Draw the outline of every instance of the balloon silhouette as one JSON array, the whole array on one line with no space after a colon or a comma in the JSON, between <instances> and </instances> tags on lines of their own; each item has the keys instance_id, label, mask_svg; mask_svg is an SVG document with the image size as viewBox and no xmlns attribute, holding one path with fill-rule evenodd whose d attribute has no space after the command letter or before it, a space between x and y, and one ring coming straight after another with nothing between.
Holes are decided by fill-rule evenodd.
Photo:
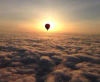
<instances>
[{"instance_id":1,"label":"balloon silhouette","mask_svg":"<svg viewBox=\"0 0 100 82\"><path fill-rule=\"evenodd\" d=\"M50 27L50 24L45 24L45 27L48 31Z\"/></svg>"}]
</instances>

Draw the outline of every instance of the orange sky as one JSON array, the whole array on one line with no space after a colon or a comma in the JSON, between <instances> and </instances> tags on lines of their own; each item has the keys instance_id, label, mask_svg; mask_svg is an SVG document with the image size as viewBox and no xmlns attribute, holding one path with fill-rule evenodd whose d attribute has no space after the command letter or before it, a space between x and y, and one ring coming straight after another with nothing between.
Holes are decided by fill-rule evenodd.
<instances>
[{"instance_id":1,"label":"orange sky","mask_svg":"<svg viewBox=\"0 0 100 82\"><path fill-rule=\"evenodd\" d=\"M47 32L44 26L46 22L47 23L50 22L52 27L49 31L50 32L58 32L63 33L61 32L74 33L100 33L100 0L74 0L76 1L70 0L3 0L1 1L0 2L0 30L7 31L23 31L40 32Z\"/></svg>"}]
</instances>

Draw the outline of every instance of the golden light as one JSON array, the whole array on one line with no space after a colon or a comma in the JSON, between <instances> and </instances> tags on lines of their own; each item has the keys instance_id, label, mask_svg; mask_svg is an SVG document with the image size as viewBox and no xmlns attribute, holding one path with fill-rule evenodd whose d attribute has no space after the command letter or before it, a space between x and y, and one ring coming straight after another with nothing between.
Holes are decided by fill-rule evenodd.
<instances>
[{"instance_id":1,"label":"golden light","mask_svg":"<svg viewBox=\"0 0 100 82\"><path fill-rule=\"evenodd\" d=\"M30 29L31 31L40 32L44 32L46 33L55 32L53 33L58 32L63 32L65 30L64 27L64 23L60 17L61 16L56 15L58 14L53 14L53 15L49 13L45 14L47 13L45 13L41 14L37 19L34 20L34 18L32 22L32 20L28 22L30 22L30 24L28 24L28 26L29 28L27 29ZM47 29L45 27L46 24L50 24L50 28L47 32ZM24 26L27 26L25 23L24 22Z\"/></svg>"},{"instance_id":2,"label":"golden light","mask_svg":"<svg viewBox=\"0 0 100 82\"><path fill-rule=\"evenodd\" d=\"M37 30L40 30L42 32L57 32L61 31L62 27L59 21L52 18L46 18L44 19L40 20L42 21L38 21L36 27L38 27ZM46 27L45 29L45 24L50 24L50 29L47 31Z\"/></svg>"}]
</instances>

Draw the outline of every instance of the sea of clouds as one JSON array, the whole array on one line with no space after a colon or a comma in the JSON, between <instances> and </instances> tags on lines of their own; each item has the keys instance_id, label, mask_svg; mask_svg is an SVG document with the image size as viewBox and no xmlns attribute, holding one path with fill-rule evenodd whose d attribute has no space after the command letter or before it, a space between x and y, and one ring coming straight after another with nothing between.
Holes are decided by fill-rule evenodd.
<instances>
[{"instance_id":1,"label":"sea of clouds","mask_svg":"<svg viewBox=\"0 0 100 82\"><path fill-rule=\"evenodd\" d=\"M24 33L0 33L0 82L100 82L100 35L88 35L70 34L44 34Z\"/></svg>"}]
</instances>

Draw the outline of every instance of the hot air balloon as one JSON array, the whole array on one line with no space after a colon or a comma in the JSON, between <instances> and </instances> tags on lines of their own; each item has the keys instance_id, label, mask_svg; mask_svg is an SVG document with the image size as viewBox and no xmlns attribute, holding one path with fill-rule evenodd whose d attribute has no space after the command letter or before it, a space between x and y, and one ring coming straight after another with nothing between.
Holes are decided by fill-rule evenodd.
<instances>
[{"instance_id":1,"label":"hot air balloon","mask_svg":"<svg viewBox=\"0 0 100 82\"><path fill-rule=\"evenodd\" d=\"M45 24L45 27L48 31L50 27L50 24Z\"/></svg>"}]
</instances>

